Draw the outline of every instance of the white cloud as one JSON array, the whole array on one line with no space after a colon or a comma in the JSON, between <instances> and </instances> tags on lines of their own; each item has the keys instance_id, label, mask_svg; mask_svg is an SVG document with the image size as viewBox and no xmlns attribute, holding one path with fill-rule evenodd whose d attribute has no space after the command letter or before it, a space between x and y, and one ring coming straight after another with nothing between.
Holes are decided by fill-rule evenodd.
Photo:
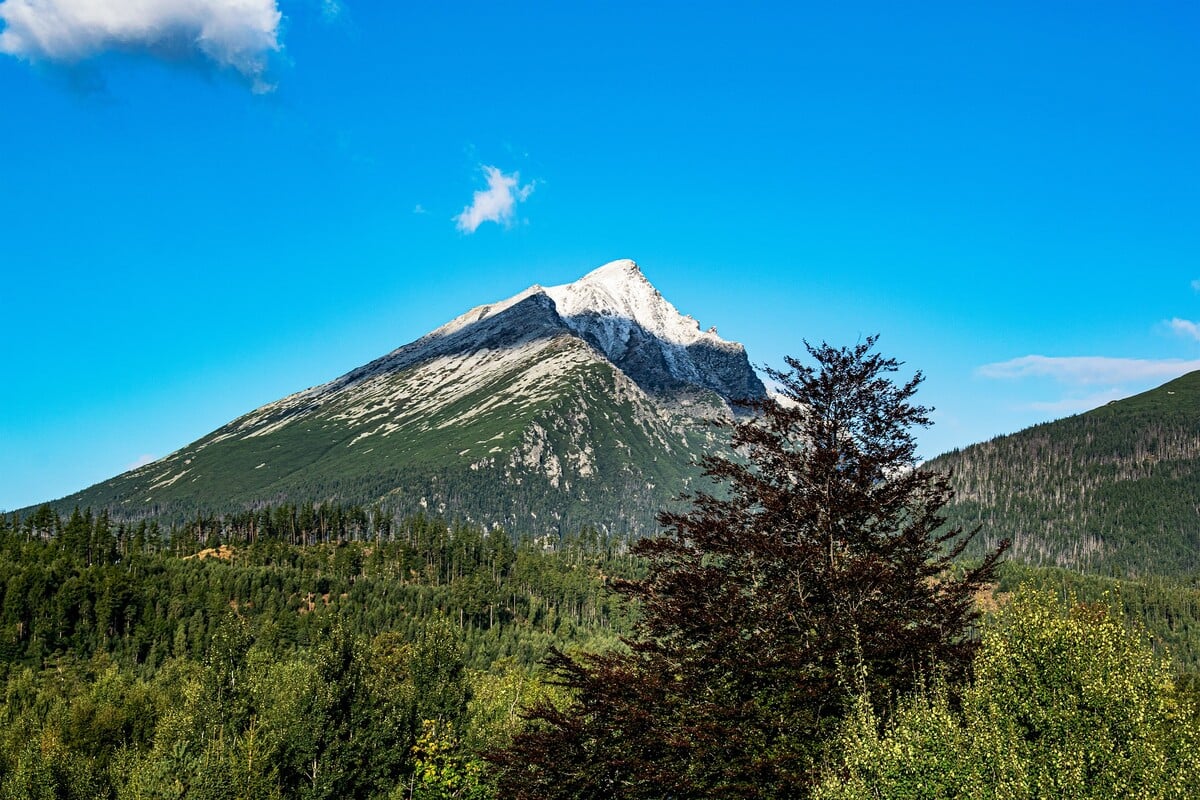
<instances>
[{"instance_id":1,"label":"white cloud","mask_svg":"<svg viewBox=\"0 0 1200 800\"><path fill-rule=\"evenodd\" d=\"M490 221L509 226L514 218L516 204L525 200L534 189L535 182L520 186L518 171L507 175L494 166L485 166L483 169L487 177L488 189L474 192L472 203L464 208L461 214L454 217L458 229L465 233L473 233L482 223Z\"/></svg>"},{"instance_id":2,"label":"white cloud","mask_svg":"<svg viewBox=\"0 0 1200 800\"><path fill-rule=\"evenodd\" d=\"M977 369L977 375L996 379L1015 379L1033 377L1048 377L1064 383L1079 385L1113 384L1154 379L1171 379L1200 368L1200 360L1162 359L1132 359L1101 357L1050 357L1038 355L1031 355L1007 361L984 365Z\"/></svg>"},{"instance_id":3,"label":"white cloud","mask_svg":"<svg viewBox=\"0 0 1200 800\"><path fill-rule=\"evenodd\" d=\"M281 14L274 0L4 0L0 5L0 17L5 27L0 33L0 52L35 61L76 62L106 51L135 51L156 54L201 56L221 66L233 68L252 81L258 92L273 88L263 80L267 55L280 49L278 37Z\"/></svg>"},{"instance_id":4,"label":"white cloud","mask_svg":"<svg viewBox=\"0 0 1200 800\"><path fill-rule=\"evenodd\" d=\"M126 470L133 470L152 463L157 460L156 456L149 454L144 454L139 456L135 461L126 466Z\"/></svg>"},{"instance_id":5,"label":"white cloud","mask_svg":"<svg viewBox=\"0 0 1200 800\"><path fill-rule=\"evenodd\" d=\"M1179 318L1174 318L1166 323L1176 334L1200 340L1200 325L1195 322Z\"/></svg>"},{"instance_id":6,"label":"white cloud","mask_svg":"<svg viewBox=\"0 0 1200 800\"><path fill-rule=\"evenodd\" d=\"M1200 279L1191 281L1191 286L1194 291L1200 292Z\"/></svg>"}]
</instances>

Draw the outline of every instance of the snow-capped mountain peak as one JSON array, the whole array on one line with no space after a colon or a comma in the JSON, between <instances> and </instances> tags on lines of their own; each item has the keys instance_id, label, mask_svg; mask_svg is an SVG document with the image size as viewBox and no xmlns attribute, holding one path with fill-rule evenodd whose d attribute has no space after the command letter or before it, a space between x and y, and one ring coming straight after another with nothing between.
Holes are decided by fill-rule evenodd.
<instances>
[{"instance_id":1,"label":"snow-capped mountain peak","mask_svg":"<svg viewBox=\"0 0 1200 800\"><path fill-rule=\"evenodd\" d=\"M169 456L61 501L107 509L129 517L194 513L198 501L233 511L280 500L379 503L409 513L419 508L493 522L512 530L577 530L584 524L616 530L650 530L657 510L686 487L679 476L693 474L692 459L716 442L706 421L739 410L734 401L761 397L765 391L740 345L724 341L675 309L648 281L634 261L613 261L569 284L547 288L535 285L505 300L479 305L431 332L333 380L261 406Z\"/></svg>"},{"instance_id":2,"label":"snow-capped mountain peak","mask_svg":"<svg viewBox=\"0 0 1200 800\"><path fill-rule=\"evenodd\" d=\"M536 284L507 299L477 306L419 339L343 377L297 396L328 398L350 384L450 354L466 355L481 350L511 349L523 343L566 335L583 339L645 391L656 395L677 397L709 389L728 401L761 397L764 391L740 344L720 339L714 327L702 332L694 317L683 315L654 288L633 260L619 260L603 265L572 283L547 288Z\"/></svg>"},{"instance_id":3,"label":"snow-capped mountain peak","mask_svg":"<svg viewBox=\"0 0 1200 800\"><path fill-rule=\"evenodd\" d=\"M621 325L619 319L634 323L661 341L676 345L687 346L703 341L713 344L726 344L716 335L715 330L702 331L694 318L679 313L644 276L636 262L624 259L611 262L592 271L573 283L545 288L545 292L554 300L560 315L569 323L585 319L592 320L596 317L613 318L614 324L599 326L612 335L604 338L602 350L610 352L618 342L611 340L613 336L627 339L628 325ZM588 325L596 334L595 325Z\"/></svg>"},{"instance_id":4,"label":"snow-capped mountain peak","mask_svg":"<svg viewBox=\"0 0 1200 800\"><path fill-rule=\"evenodd\" d=\"M597 348L648 392L672 394L700 389L713 390L728 400L759 397L764 389L748 362L742 345L720 339L714 327L703 331L695 319L681 313L648 281L634 261L626 259L607 263L572 283L543 289L554 302L559 316L570 329Z\"/></svg>"},{"instance_id":5,"label":"snow-capped mountain peak","mask_svg":"<svg viewBox=\"0 0 1200 800\"><path fill-rule=\"evenodd\" d=\"M448 322L426 335L422 340L427 340L444 338L499 314L518 304L532 296L545 294L544 288L537 284L533 285L519 293L505 300L475 307Z\"/></svg>"}]
</instances>

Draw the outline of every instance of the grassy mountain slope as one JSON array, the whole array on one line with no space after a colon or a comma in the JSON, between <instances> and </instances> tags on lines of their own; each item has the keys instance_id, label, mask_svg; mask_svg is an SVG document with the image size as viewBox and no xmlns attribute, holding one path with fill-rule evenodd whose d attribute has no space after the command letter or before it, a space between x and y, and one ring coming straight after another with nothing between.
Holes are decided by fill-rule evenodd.
<instances>
[{"instance_id":1,"label":"grassy mountain slope","mask_svg":"<svg viewBox=\"0 0 1200 800\"><path fill-rule=\"evenodd\" d=\"M1079 415L1040 425L938 457L929 466L951 471L958 495L950 519L968 526L982 525L979 545L987 547L1005 536L1013 540L1012 558L1028 563L1120 575L1185 574L1200 572L1200 372L1193 372L1148 392Z\"/></svg>"},{"instance_id":2,"label":"grassy mountain slope","mask_svg":"<svg viewBox=\"0 0 1200 800\"><path fill-rule=\"evenodd\" d=\"M109 509L116 518L156 517L178 521L198 512L217 513L268 503L336 500L364 504L378 503L402 513L424 509L520 531L547 532L590 524L615 533L651 530L655 515L697 474L691 461L713 438L693 415L669 414L584 341L569 334L532 338L509 347L444 356L399 369L384 369L334 391L309 390L260 408L167 457L56 502L63 511L77 505Z\"/></svg>"},{"instance_id":3,"label":"grassy mountain slope","mask_svg":"<svg viewBox=\"0 0 1200 800\"><path fill-rule=\"evenodd\" d=\"M708 420L732 415L730 402L766 392L740 344L726 341L679 312L651 285L633 261L621 260L599 267L573 283L547 289L536 284L506 300L477 306L424 336L338 378L265 405L163 459L54 502L60 512L76 506L107 510L114 519L154 518L171 521L289 502L373 505L400 515L425 510L451 517L536 534L568 531L589 525L616 534L650 532L657 517L699 475L694 461L719 440Z\"/></svg>"}]
</instances>

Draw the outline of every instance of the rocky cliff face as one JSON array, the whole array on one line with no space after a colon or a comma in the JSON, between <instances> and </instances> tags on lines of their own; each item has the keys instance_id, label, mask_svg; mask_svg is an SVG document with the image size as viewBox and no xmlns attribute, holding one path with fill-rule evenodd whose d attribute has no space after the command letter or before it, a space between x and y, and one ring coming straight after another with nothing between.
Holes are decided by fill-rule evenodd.
<instances>
[{"instance_id":1,"label":"rocky cliff face","mask_svg":"<svg viewBox=\"0 0 1200 800\"><path fill-rule=\"evenodd\" d=\"M544 290L555 302L557 311L569 327L594 346L647 392L666 395L709 388L727 401L763 398L765 387L752 368L742 345L721 339L713 328L703 332L694 318L682 315L650 284L634 261L624 260L608 263L573 283Z\"/></svg>"}]
</instances>

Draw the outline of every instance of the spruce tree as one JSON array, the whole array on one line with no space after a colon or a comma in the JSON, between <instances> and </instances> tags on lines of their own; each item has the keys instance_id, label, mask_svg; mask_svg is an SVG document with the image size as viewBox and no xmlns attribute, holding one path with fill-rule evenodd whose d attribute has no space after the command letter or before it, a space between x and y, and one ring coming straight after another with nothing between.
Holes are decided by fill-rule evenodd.
<instances>
[{"instance_id":1,"label":"spruce tree","mask_svg":"<svg viewBox=\"0 0 1200 800\"><path fill-rule=\"evenodd\" d=\"M919 468L912 429L929 425L928 409L911 401L923 376L899 383L892 379L901 364L874 352L875 336L854 347L807 346L814 366L789 358L787 371L767 370L783 395L752 403L753 413L732 427L733 456L706 456L703 468L724 489L693 495L690 511L660 514L663 535L639 542L634 550L648 561L647 577L621 586L641 607L640 623L625 652L572 657L557 652L550 660L557 682L572 690L573 700L565 709L543 704L530 710L530 724L508 750L495 753L504 796L531 798L803 797L819 771L826 745L864 687L880 709L936 671L952 682L965 672L975 647L973 594L991 578L1002 547L972 570L954 566L972 534L946 525L942 512L952 495L947 476Z\"/></svg>"}]
</instances>

